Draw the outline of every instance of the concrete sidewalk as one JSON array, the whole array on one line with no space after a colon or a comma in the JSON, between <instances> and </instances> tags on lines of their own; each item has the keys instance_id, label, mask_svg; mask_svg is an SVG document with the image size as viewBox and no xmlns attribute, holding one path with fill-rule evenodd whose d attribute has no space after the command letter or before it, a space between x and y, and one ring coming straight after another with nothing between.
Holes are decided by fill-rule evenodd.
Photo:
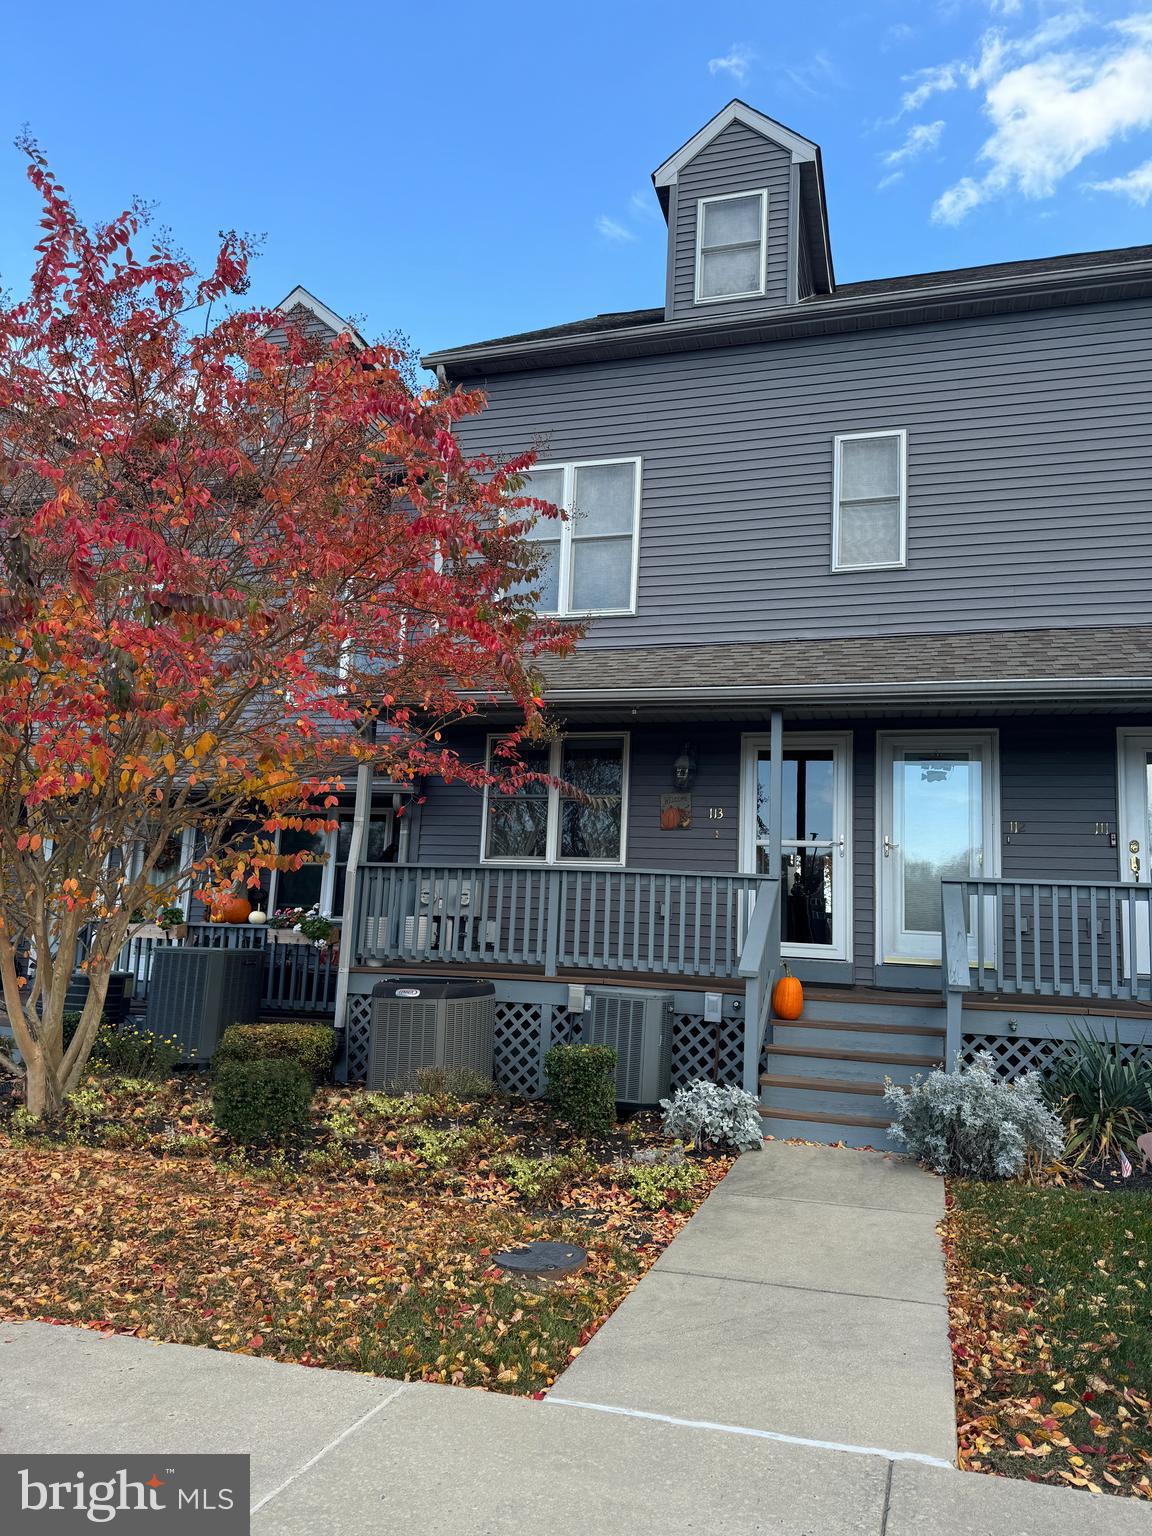
<instances>
[{"instance_id":1,"label":"concrete sidewalk","mask_svg":"<svg viewBox=\"0 0 1152 1536\"><path fill-rule=\"evenodd\" d=\"M942 1254L935 1226L943 1214L943 1182L908 1162L881 1154L775 1143L744 1156L551 1391L559 1399L703 1420L951 1464L955 1456L955 1416Z\"/></svg>"},{"instance_id":2,"label":"concrete sidewalk","mask_svg":"<svg viewBox=\"0 0 1152 1536\"><path fill-rule=\"evenodd\" d=\"M878 1456L823 1450L736 1433L447 1387L402 1384L202 1350L31 1323L0 1325L0 1452L187 1453L229 1450L251 1454L255 1536L369 1536L449 1530L456 1536L588 1536L667 1536L670 1530L717 1536L925 1536L1150 1536L1151 1512L1128 1501L994 1479Z\"/></svg>"}]
</instances>

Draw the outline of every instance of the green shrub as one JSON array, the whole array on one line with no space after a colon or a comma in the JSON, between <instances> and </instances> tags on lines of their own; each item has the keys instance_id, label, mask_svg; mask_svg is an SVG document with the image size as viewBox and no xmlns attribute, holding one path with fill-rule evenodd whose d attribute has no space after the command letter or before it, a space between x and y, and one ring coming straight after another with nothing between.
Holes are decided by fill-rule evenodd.
<instances>
[{"instance_id":1,"label":"green shrub","mask_svg":"<svg viewBox=\"0 0 1152 1536\"><path fill-rule=\"evenodd\" d=\"M438 1129L426 1126L416 1126L410 1134L410 1145L432 1169L441 1169L451 1166L464 1166L477 1162L500 1145L505 1136L491 1120L481 1120L476 1125L446 1129Z\"/></svg>"},{"instance_id":2,"label":"green shrub","mask_svg":"<svg viewBox=\"0 0 1152 1536\"><path fill-rule=\"evenodd\" d=\"M559 1118L580 1134L606 1134L615 1124L615 1072L618 1054L612 1047L589 1045L555 1045L547 1052L544 1063L548 1084L548 1096Z\"/></svg>"},{"instance_id":3,"label":"green shrub","mask_svg":"<svg viewBox=\"0 0 1152 1536\"><path fill-rule=\"evenodd\" d=\"M1045 1097L1062 1119L1067 1133L1065 1155L1072 1164L1111 1161L1121 1149L1135 1157L1137 1137L1152 1127L1152 1081L1145 1066L1128 1057L1117 1027L1112 1038L1095 1036L1088 1029L1072 1025L1073 1043L1050 1069L1045 1085Z\"/></svg>"},{"instance_id":4,"label":"green shrub","mask_svg":"<svg viewBox=\"0 0 1152 1536\"><path fill-rule=\"evenodd\" d=\"M246 1143L282 1140L289 1132L307 1127L313 1088L309 1075L298 1062L283 1059L226 1062L217 1072L213 1092L213 1118L216 1126L237 1141Z\"/></svg>"},{"instance_id":5,"label":"green shrub","mask_svg":"<svg viewBox=\"0 0 1152 1536\"><path fill-rule=\"evenodd\" d=\"M632 1166L628 1174L633 1193L644 1207L651 1210L668 1209L688 1209L691 1205L691 1192L703 1175L700 1167L687 1163L676 1165L665 1164Z\"/></svg>"},{"instance_id":6,"label":"green shrub","mask_svg":"<svg viewBox=\"0 0 1152 1536\"><path fill-rule=\"evenodd\" d=\"M113 1075L154 1081L169 1075L182 1055L175 1037L156 1036L127 1019L118 1024L100 1023L89 1057L91 1066ZM80 1011L66 1011L62 1017L63 1044L65 1051L70 1047L81 1018Z\"/></svg>"},{"instance_id":7,"label":"green shrub","mask_svg":"<svg viewBox=\"0 0 1152 1536\"><path fill-rule=\"evenodd\" d=\"M137 1027L126 1019L119 1025L103 1025L99 1028L89 1060L93 1066L112 1075L133 1079L148 1079L153 1081L169 1076L182 1055L176 1037L163 1037Z\"/></svg>"},{"instance_id":8,"label":"green shrub","mask_svg":"<svg viewBox=\"0 0 1152 1536\"><path fill-rule=\"evenodd\" d=\"M219 1067L227 1063L281 1060L293 1061L302 1067L314 1082L326 1075L331 1067L336 1051L336 1035L331 1026L304 1021L278 1021L258 1024L236 1024L225 1029L214 1058L214 1066Z\"/></svg>"},{"instance_id":9,"label":"green shrub","mask_svg":"<svg viewBox=\"0 0 1152 1536\"><path fill-rule=\"evenodd\" d=\"M555 1201L575 1184L592 1176L597 1165L582 1146L565 1155L549 1155L535 1158L517 1154L511 1154L499 1162L497 1170L521 1199L531 1204L549 1204Z\"/></svg>"}]
</instances>

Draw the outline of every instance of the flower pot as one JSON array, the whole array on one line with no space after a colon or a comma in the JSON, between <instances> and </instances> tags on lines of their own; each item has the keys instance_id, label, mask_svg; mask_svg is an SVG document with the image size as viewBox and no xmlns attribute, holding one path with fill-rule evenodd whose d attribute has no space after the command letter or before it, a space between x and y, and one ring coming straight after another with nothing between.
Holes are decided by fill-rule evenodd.
<instances>
[{"instance_id":1,"label":"flower pot","mask_svg":"<svg viewBox=\"0 0 1152 1536\"><path fill-rule=\"evenodd\" d=\"M282 944L308 944L312 942L303 934L293 929L268 929L267 932L269 941Z\"/></svg>"}]
</instances>

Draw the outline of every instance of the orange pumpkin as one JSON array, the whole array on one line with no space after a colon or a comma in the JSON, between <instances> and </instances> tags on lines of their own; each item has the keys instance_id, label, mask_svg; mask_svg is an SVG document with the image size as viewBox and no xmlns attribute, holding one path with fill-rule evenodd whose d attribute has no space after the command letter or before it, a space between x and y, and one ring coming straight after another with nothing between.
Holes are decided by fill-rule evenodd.
<instances>
[{"instance_id":1,"label":"orange pumpkin","mask_svg":"<svg viewBox=\"0 0 1152 1536\"><path fill-rule=\"evenodd\" d=\"M676 830L682 825L682 811L678 806L670 805L663 808L661 814L660 823L662 830Z\"/></svg>"},{"instance_id":2,"label":"orange pumpkin","mask_svg":"<svg viewBox=\"0 0 1152 1536\"><path fill-rule=\"evenodd\" d=\"M803 1008L803 987L798 979L786 970L774 987L772 1005L775 1015L782 1020L795 1020L801 1016Z\"/></svg>"},{"instance_id":3,"label":"orange pumpkin","mask_svg":"<svg viewBox=\"0 0 1152 1536\"><path fill-rule=\"evenodd\" d=\"M220 906L218 921L225 923L245 923L252 909L251 904L246 897L241 894L233 894Z\"/></svg>"}]
</instances>

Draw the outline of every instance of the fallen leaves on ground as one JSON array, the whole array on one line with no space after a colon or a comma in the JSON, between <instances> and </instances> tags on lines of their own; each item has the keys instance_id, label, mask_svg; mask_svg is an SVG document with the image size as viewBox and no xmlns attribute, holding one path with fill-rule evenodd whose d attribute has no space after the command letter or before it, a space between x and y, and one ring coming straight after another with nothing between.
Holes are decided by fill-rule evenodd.
<instances>
[{"instance_id":1,"label":"fallen leaves on ground","mask_svg":"<svg viewBox=\"0 0 1152 1536\"><path fill-rule=\"evenodd\" d=\"M949 1211L942 1228L947 1263L961 1467L1152 1500L1152 1316L1149 1308L1152 1261L1152 1200L1139 1193L1109 1194L1089 1190L1045 1188L1015 1182L995 1185L956 1181L950 1187Z\"/></svg>"},{"instance_id":2,"label":"fallen leaves on ground","mask_svg":"<svg viewBox=\"0 0 1152 1536\"><path fill-rule=\"evenodd\" d=\"M204 1123L202 1103L161 1094L177 1130L142 1127L143 1146L54 1145L38 1139L0 1140L0 1316L63 1322L327 1367L532 1394L548 1386L623 1298L688 1218L690 1210L644 1209L616 1165L588 1156L579 1180L534 1211L494 1169L494 1144L532 1157L554 1129L539 1106L503 1106L504 1126L493 1132L492 1109L423 1104L417 1117L383 1117L350 1092L321 1095L317 1115L335 1114L343 1136L332 1149L330 1131L295 1161L263 1167L228 1154ZM590 1256L582 1272L552 1281L511 1278L491 1262L496 1251L541 1239L579 1244ZM729 1167L726 1159L704 1160L687 1206L697 1205ZM112 1125L134 1115L133 1100L103 1086ZM417 1122L439 1124L452 1121L450 1141L416 1135ZM422 1143L442 1159L446 1144L459 1162L429 1166L417 1150ZM352 1117L356 1132L374 1138L371 1147L350 1143L342 1117Z\"/></svg>"}]
</instances>

